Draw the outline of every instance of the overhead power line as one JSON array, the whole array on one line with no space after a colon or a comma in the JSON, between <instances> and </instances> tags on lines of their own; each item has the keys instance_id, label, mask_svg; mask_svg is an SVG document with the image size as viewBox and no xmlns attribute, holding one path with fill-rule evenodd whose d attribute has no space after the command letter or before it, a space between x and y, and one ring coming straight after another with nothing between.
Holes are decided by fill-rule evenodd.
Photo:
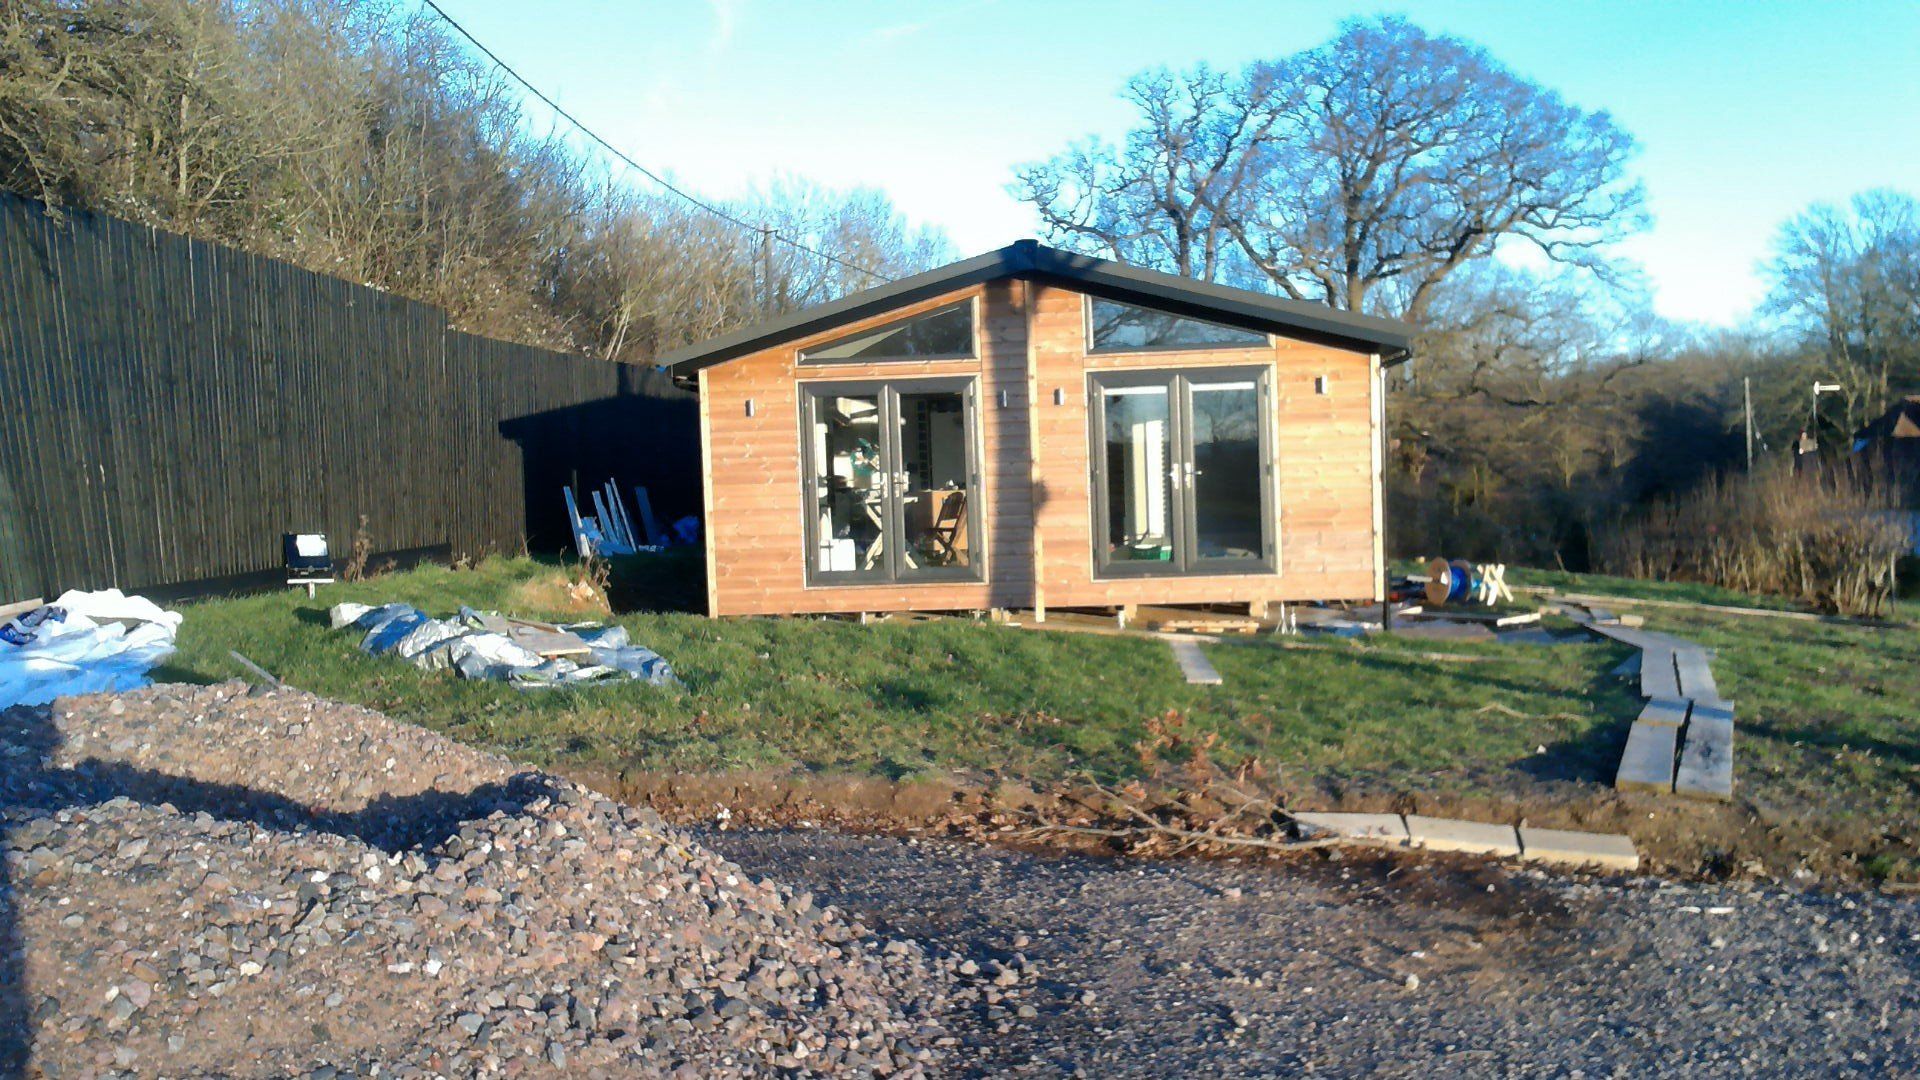
<instances>
[{"instance_id":1,"label":"overhead power line","mask_svg":"<svg viewBox=\"0 0 1920 1080\"><path fill-rule=\"evenodd\" d=\"M891 277L783 235L770 227L748 221L685 190L638 162L590 128L515 70L442 9L434 0L422 0L425 6L509 77L601 148L666 191L710 214L740 228L754 232L805 253L869 276L883 282L892 281Z\"/></svg>"}]
</instances>

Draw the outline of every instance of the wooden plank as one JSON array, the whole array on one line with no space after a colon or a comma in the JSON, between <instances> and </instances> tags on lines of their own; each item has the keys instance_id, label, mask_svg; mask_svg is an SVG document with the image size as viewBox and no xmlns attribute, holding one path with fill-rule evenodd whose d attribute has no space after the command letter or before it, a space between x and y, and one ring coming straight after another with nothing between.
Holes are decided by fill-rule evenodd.
<instances>
[{"instance_id":1,"label":"wooden plank","mask_svg":"<svg viewBox=\"0 0 1920 1080\"><path fill-rule=\"evenodd\" d=\"M45 604L44 599L36 597L28 600L3 604L0 604L0 624L16 617L38 609Z\"/></svg>"},{"instance_id":2,"label":"wooden plank","mask_svg":"<svg viewBox=\"0 0 1920 1080\"><path fill-rule=\"evenodd\" d=\"M1697 700L1717 700L1719 696L1705 651L1701 649L1684 649L1673 652L1681 696Z\"/></svg>"},{"instance_id":3,"label":"wooden plank","mask_svg":"<svg viewBox=\"0 0 1920 1080\"><path fill-rule=\"evenodd\" d=\"M1653 698L1646 702L1636 722L1680 728L1687 722L1689 711L1689 704L1686 700L1675 698Z\"/></svg>"},{"instance_id":4,"label":"wooden plank","mask_svg":"<svg viewBox=\"0 0 1920 1080\"><path fill-rule=\"evenodd\" d=\"M1075 633L1209 643L1217 643L1222 639L1211 635L1192 633L1175 636L1118 625L1114 620L1072 612L1049 612L1043 621L1032 611L1007 611L999 621L1021 629L1055 631Z\"/></svg>"},{"instance_id":5,"label":"wooden plank","mask_svg":"<svg viewBox=\"0 0 1920 1080\"><path fill-rule=\"evenodd\" d=\"M1219 685L1223 683L1222 677L1200 649L1197 642L1185 639L1172 639L1167 642L1187 683L1198 685Z\"/></svg>"},{"instance_id":6,"label":"wooden plank","mask_svg":"<svg viewBox=\"0 0 1920 1080\"><path fill-rule=\"evenodd\" d=\"M1415 618L1484 624L1499 627L1522 625L1538 622L1542 617L1541 611L1515 613L1511 612L1479 611L1467 609L1440 609L1425 608L1421 609L1396 613Z\"/></svg>"},{"instance_id":7,"label":"wooden plank","mask_svg":"<svg viewBox=\"0 0 1920 1080\"><path fill-rule=\"evenodd\" d=\"M567 631L553 630L520 624L513 624L506 635L516 644L546 658L586 655L592 650L587 642L577 635Z\"/></svg>"},{"instance_id":8,"label":"wooden plank","mask_svg":"<svg viewBox=\"0 0 1920 1080\"><path fill-rule=\"evenodd\" d=\"M1640 674L1642 695L1651 698L1681 698L1681 692L1672 651L1663 648L1651 647L1644 650Z\"/></svg>"},{"instance_id":9,"label":"wooden plank","mask_svg":"<svg viewBox=\"0 0 1920 1080\"><path fill-rule=\"evenodd\" d=\"M1679 728L1670 724L1635 722L1631 727L1616 777L1616 789L1668 793L1673 790L1674 766Z\"/></svg>"},{"instance_id":10,"label":"wooden plank","mask_svg":"<svg viewBox=\"0 0 1920 1080\"><path fill-rule=\"evenodd\" d=\"M1259 620L1229 613L1187 610L1153 606L1137 606L1130 611L1126 622L1143 628L1162 631L1177 630L1195 630L1212 633L1256 633L1262 628Z\"/></svg>"},{"instance_id":11,"label":"wooden plank","mask_svg":"<svg viewBox=\"0 0 1920 1080\"><path fill-rule=\"evenodd\" d=\"M1589 622L1585 628L1597 635L1623 644L1642 649L1658 646L1658 642L1649 632L1620 625Z\"/></svg>"},{"instance_id":12,"label":"wooden plank","mask_svg":"<svg viewBox=\"0 0 1920 1080\"><path fill-rule=\"evenodd\" d=\"M1767 617L1845 625L1884 626L1898 625L1886 621L1801 611L1764 609L1748 607L1607 595L1595 595L1576 593L1558 593L1550 586L1516 587L1516 590L1557 595L1565 599L1582 604L1597 603L1627 606L1647 606L1745 616Z\"/></svg>"},{"instance_id":13,"label":"wooden plank","mask_svg":"<svg viewBox=\"0 0 1920 1080\"><path fill-rule=\"evenodd\" d=\"M1732 799L1734 718L1732 703L1715 700L1696 701L1686 727L1674 782L1674 793L1690 798L1725 801Z\"/></svg>"}]
</instances>

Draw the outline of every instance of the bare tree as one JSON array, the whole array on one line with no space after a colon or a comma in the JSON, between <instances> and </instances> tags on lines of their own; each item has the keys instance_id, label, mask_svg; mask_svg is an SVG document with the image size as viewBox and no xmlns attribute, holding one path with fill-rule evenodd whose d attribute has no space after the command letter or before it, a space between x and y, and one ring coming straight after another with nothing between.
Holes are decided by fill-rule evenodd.
<instances>
[{"instance_id":1,"label":"bare tree","mask_svg":"<svg viewBox=\"0 0 1920 1080\"><path fill-rule=\"evenodd\" d=\"M1121 147L1091 141L1021 170L1013 190L1038 208L1050 240L1199 277L1265 284L1283 294L1350 310L1384 309L1418 320L1431 305L1436 287L1467 261L1489 254L1502 239L1525 240L1553 260L1604 269L1603 248L1642 223L1642 189L1624 176L1634 143L1605 113L1585 111L1504 67L1473 44L1427 33L1400 18L1350 23L1326 45L1228 77L1202 69L1183 76L1152 72L1130 82L1125 95L1142 114Z\"/></svg>"},{"instance_id":2,"label":"bare tree","mask_svg":"<svg viewBox=\"0 0 1920 1080\"><path fill-rule=\"evenodd\" d=\"M1094 138L1077 144L1050 160L1020 168L1013 192L1037 207L1050 240L1108 257L1210 280L1220 277L1223 257L1234 243L1230 224L1219 210L1239 206L1261 160L1258 149L1271 141L1282 118L1263 72L1231 77L1204 66L1179 75L1161 68L1134 76L1121 95L1139 111L1141 122L1118 148Z\"/></svg>"},{"instance_id":3,"label":"bare tree","mask_svg":"<svg viewBox=\"0 0 1920 1080\"><path fill-rule=\"evenodd\" d=\"M1819 362L1801 377L1810 375L1840 384L1847 430L1884 411L1898 394L1920 390L1920 201L1908 194L1882 189L1857 194L1845 208L1819 203L1782 225L1767 270L1772 284L1766 308L1805 338Z\"/></svg>"},{"instance_id":4,"label":"bare tree","mask_svg":"<svg viewBox=\"0 0 1920 1080\"><path fill-rule=\"evenodd\" d=\"M734 217L767 226L776 241L763 253L760 233L664 195L654 195L525 112L516 88L454 41L440 22L416 9L380 0L5 0L0 3L0 187L58 204L90 208L236 245L437 304L466 331L635 360L755 317L769 297L777 305L808 304L935 264L951 254L943 233L910 229L885 196L873 191L836 192L792 182L727 211Z\"/></svg>"},{"instance_id":5,"label":"bare tree","mask_svg":"<svg viewBox=\"0 0 1920 1080\"><path fill-rule=\"evenodd\" d=\"M741 216L766 230L762 291L763 304L777 311L818 304L888 280L944 264L957 257L949 238L940 230L912 227L881 191L864 188L836 192L801 178L781 178L735 207ZM809 251L835 252L836 260L822 259Z\"/></svg>"}]
</instances>

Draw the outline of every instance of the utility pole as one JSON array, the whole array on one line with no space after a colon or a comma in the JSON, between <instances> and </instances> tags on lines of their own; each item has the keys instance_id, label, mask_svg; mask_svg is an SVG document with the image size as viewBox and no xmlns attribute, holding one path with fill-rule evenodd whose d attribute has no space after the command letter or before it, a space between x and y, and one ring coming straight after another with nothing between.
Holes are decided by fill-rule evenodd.
<instances>
[{"instance_id":1,"label":"utility pole","mask_svg":"<svg viewBox=\"0 0 1920 1080\"><path fill-rule=\"evenodd\" d=\"M773 241L777 230L769 226L761 229L760 255L761 273L762 277L760 303L763 314L771 314L774 305L773 290Z\"/></svg>"},{"instance_id":2,"label":"utility pole","mask_svg":"<svg viewBox=\"0 0 1920 1080\"><path fill-rule=\"evenodd\" d=\"M1746 459L1747 471L1752 472L1754 458L1754 429L1750 382L1750 377L1743 377L1743 398L1744 402Z\"/></svg>"}]
</instances>

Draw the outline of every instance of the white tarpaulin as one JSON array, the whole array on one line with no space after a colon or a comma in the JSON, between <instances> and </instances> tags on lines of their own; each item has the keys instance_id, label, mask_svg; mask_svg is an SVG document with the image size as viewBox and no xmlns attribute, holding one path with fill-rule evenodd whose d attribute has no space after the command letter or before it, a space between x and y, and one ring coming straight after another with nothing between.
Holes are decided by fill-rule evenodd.
<instances>
[{"instance_id":1,"label":"white tarpaulin","mask_svg":"<svg viewBox=\"0 0 1920 1080\"><path fill-rule=\"evenodd\" d=\"M183 618L179 613L166 611L144 598L109 589L95 592L68 591L48 605L12 622L0 643L0 707L50 702L58 696L133 689L149 683L148 672L173 652L175 637Z\"/></svg>"}]
</instances>

